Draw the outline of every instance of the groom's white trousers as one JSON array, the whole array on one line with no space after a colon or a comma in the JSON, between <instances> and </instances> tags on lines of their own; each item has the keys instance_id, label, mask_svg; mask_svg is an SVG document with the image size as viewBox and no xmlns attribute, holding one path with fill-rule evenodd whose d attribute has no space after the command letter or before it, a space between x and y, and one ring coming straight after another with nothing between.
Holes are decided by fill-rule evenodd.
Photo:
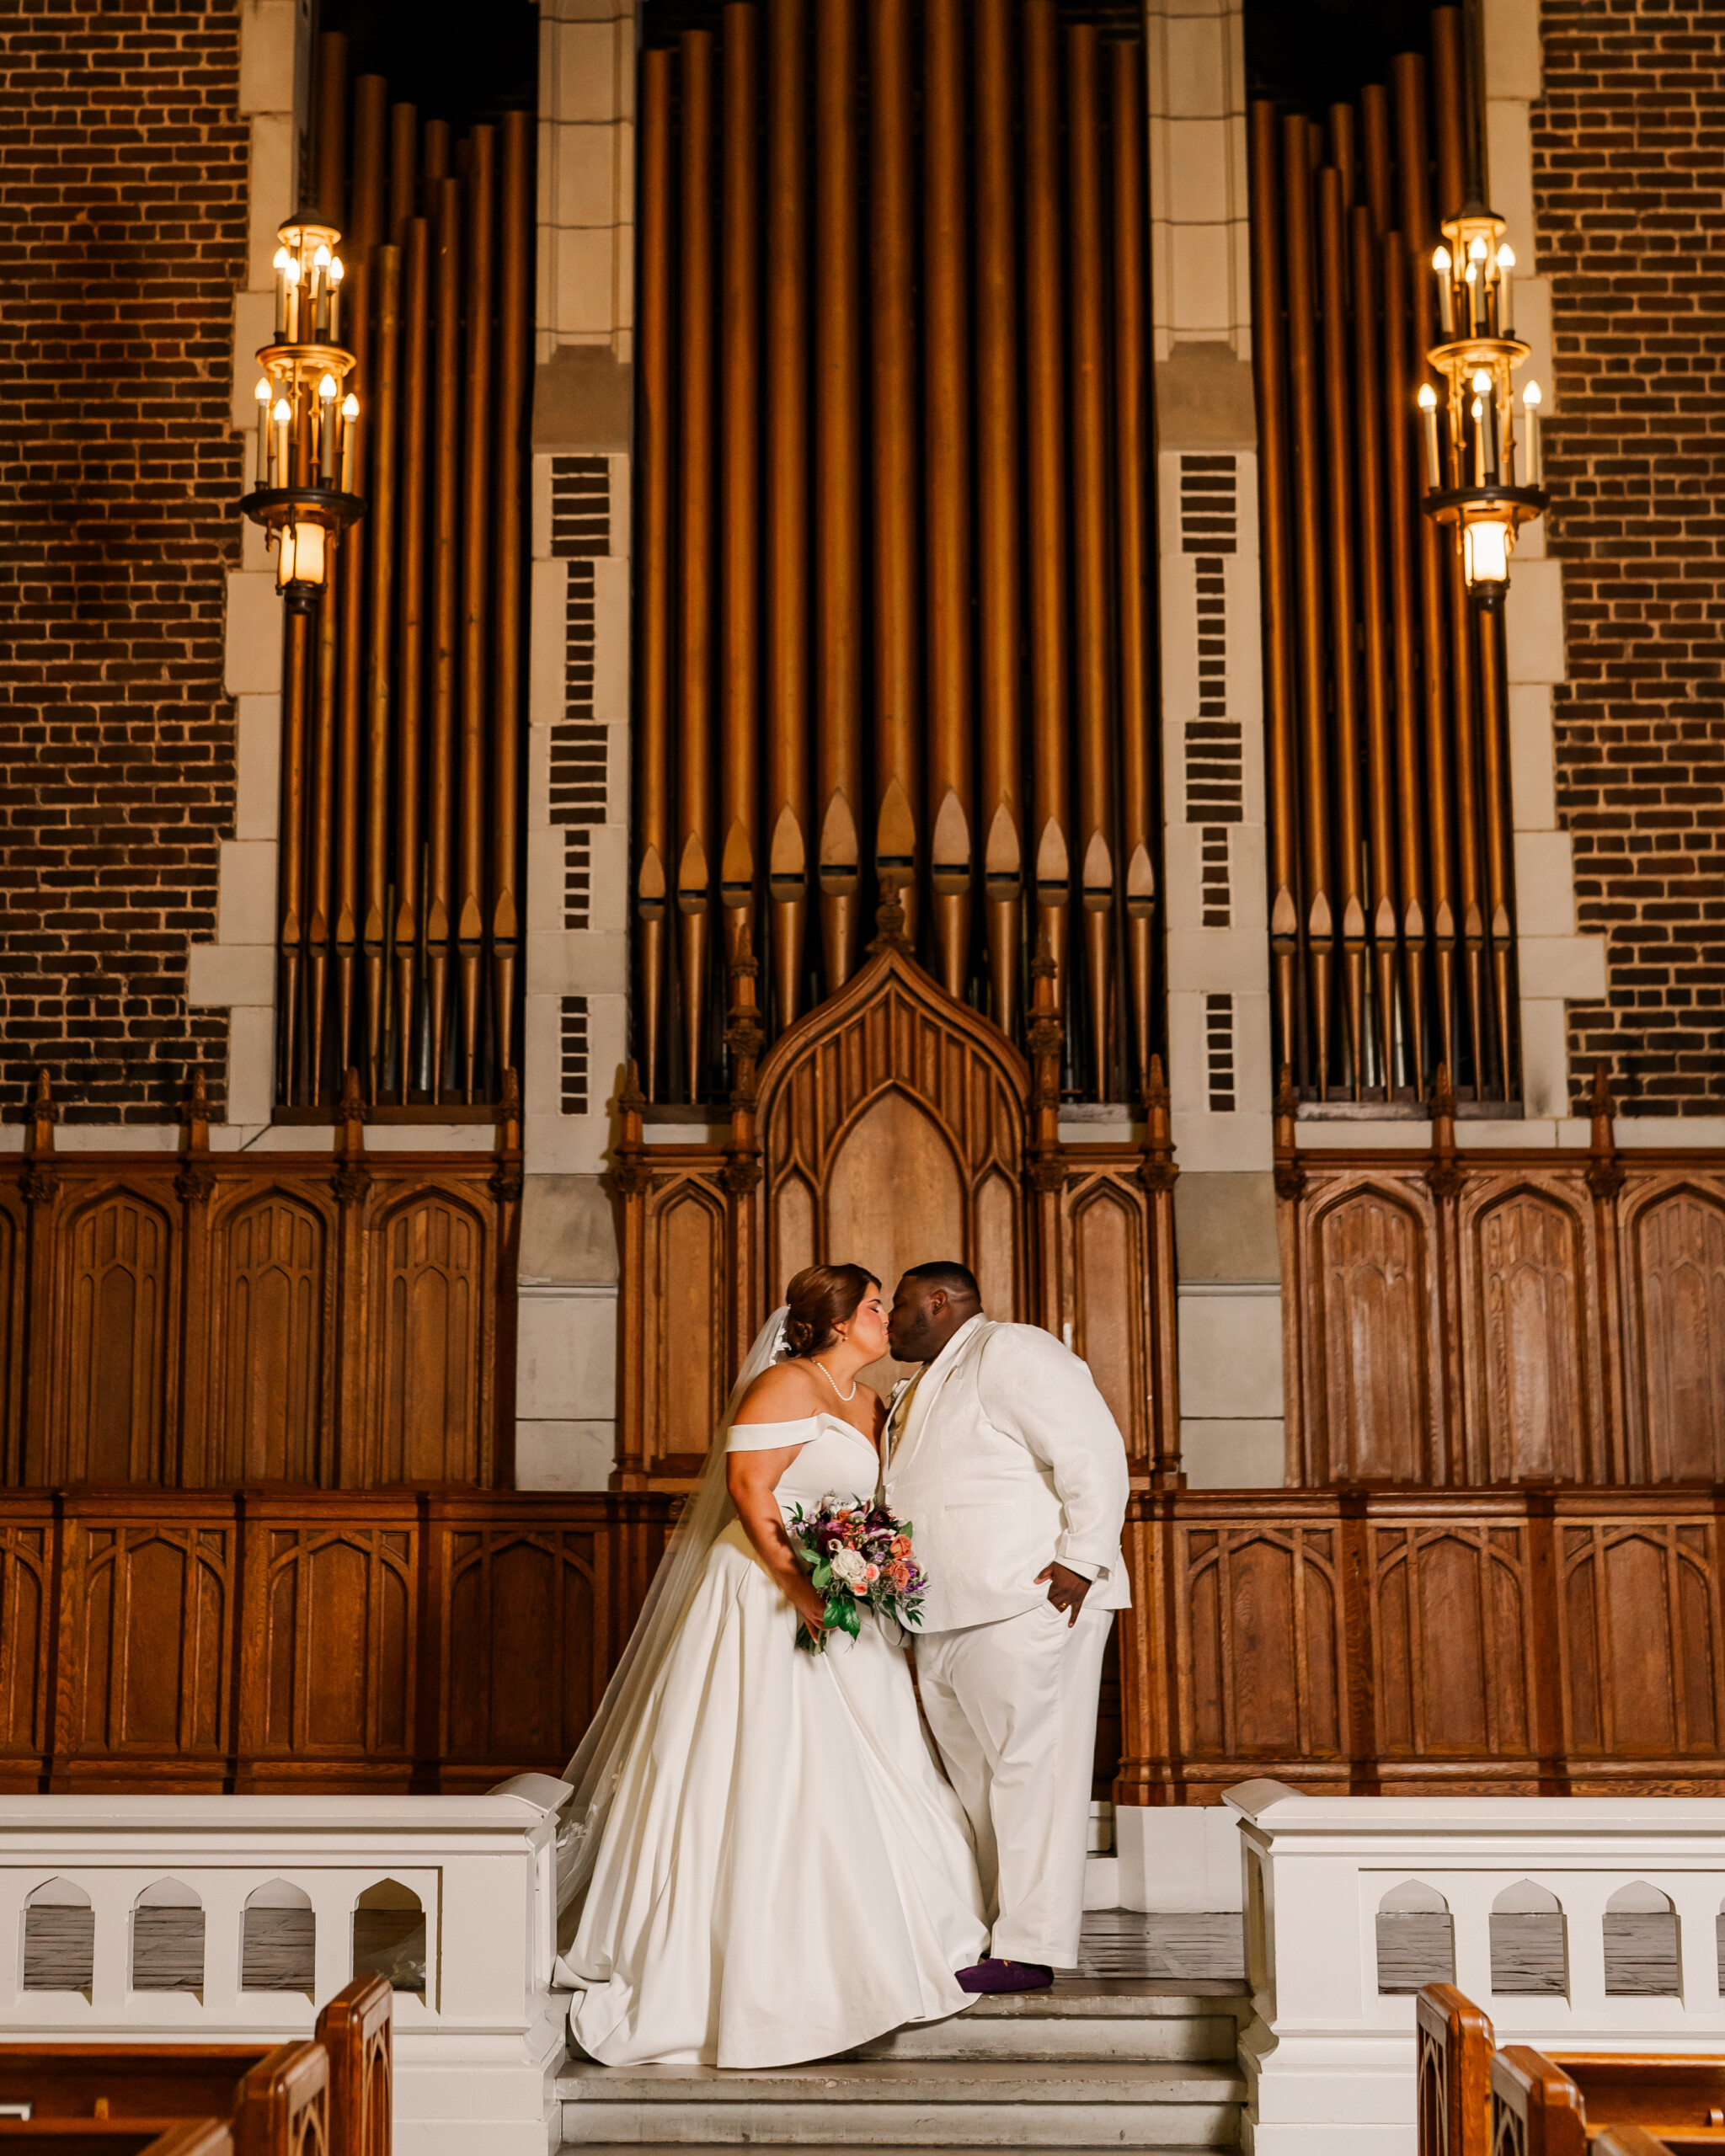
<instances>
[{"instance_id":1,"label":"groom's white trousers","mask_svg":"<svg viewBox=\"0 0 1725 2156\"><path fill-rule=\"evenodd\" d=\"M921 1700L951 1781L972 1823L994 1957L1070 1969L1078 1961L1100 1675L1115 1612L1085 1606L1074 1625L1045 1601L1030 1610L991 1623L918 1636L916 1652Z\"/></svg>"}]
</instances>

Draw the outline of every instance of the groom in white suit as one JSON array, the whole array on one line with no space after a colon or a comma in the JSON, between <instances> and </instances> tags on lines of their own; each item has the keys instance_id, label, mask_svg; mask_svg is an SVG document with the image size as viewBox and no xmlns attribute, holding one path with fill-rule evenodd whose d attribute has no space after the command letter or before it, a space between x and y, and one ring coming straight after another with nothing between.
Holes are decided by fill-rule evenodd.
<instances>
[{"instance_id":1,"label":"groom in white suit","mask_svg":"<svg viewBox=\"0 0 1725 2156\"><path fill-rule=\"evenodd\" d=\"M1077 1962L1100 1672L1114 1612L1131 1601L1119 1545L1130 1483L1123 1438L1085 1364L1040 1327L987 1320L974 1274L959 1263L916 1266L900 1281L889 1326L892 1354L924 1368L895 1392L884 1433L884 1502L913 1525L917 1559L930 1583L915 1645L921 1699L951 1780L971 1821L992 1928L990 1956L959 1977L967 1991L998 1992L1036 1989Z\"/></svg>"}]
</instances>

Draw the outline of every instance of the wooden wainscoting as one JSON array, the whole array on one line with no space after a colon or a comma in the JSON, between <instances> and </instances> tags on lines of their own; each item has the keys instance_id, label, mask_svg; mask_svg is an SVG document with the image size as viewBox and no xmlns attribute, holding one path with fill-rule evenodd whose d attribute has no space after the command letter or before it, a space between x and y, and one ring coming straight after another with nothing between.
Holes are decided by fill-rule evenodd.
<instances>
[{"instance_id":1,"label":"wooden wainscoting","mask_svg":"<svg viewBox=\"0 0 1725 2156\"><path fill-rule=\"evenodd\" d=\"M1121 1663L1125 1732L1117 1798L1123 1802L1203 1802L1250 1775L1272 1775L1299 1786L1352 1793L1725 1794L1725 1573L1722 1573L1721 1491L1698 1489L1156 1492L1134 1499L1127 1533L1135 1607L1122 1619Z\"/></svg>"},{"instance_id":2,"label":"wooden wainscoting","mask_svg":"<svg viewBox=\"0 0 1725 2156\"><path fill-rule=\"evenodd\" d=\"M1599 1093L1589 1149L1458 1150L1453 1118L1436 1118L1431 1151L1295 1150L1291 1115L1278 1116L1289 1481L1311 1486L1380 1479L1432 1485L1725 1483L1725 1153L1616 1148L1609 1099Z\"/></svg>"},{"instance_id":3,"label":"wooden wainscoting","mask_svg":"<svg viewBox=\"0 0 1725 2156\"><path fill-rule=\"evenodd\" d=\"M500 1130L499 1148L467 1154L364 1151L358 1118L341 1126L337 1153L210 1153L206 1126L190 1119L184 1153L55 1152L51 1122L39 1112L28 1153L0 1161L0 1480L11 1486L131 1481L193 1488L262 1478L350 1488L405 1481L505 1484L511 1479L516 1219L521 1175L515 1125Z\"/></svg>"},{"instance_id":4,"label":"wooden wainscoting","mask_svg":"<svg viewBox=\"0 0 1725 2156\"><path fill-rule=\"evenodd\" d=\"M163 1492L136 1486L0 1493L0 1790L458 1790L483 1788L518 1770L560 1771L590 1717L663 1550L670 1507L662 1497L509 1493L441 1487L328 1492L280 1488Z\"/></svg>"}]
</instances>

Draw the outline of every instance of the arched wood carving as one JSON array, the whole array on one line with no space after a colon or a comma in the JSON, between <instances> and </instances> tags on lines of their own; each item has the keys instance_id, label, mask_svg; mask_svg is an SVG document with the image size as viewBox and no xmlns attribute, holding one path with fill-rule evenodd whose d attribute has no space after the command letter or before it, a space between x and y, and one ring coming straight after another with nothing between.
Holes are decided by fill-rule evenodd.
<instances>
[{"instance_id":1,"label":"arched wood carving","mask_svg":"<svg viewBox=\"0 0 1725 2156\"><path fill-rule=\"evenodd\" d=\"M321 1212L279 1188L243 1203L217 1220L213 1233L213 1277L222 1290L212 1326L209 1481L285 1480L307 1483L333 1479L333 1462L319 1454L327 1425L327 1226Z\"/></svg>"},{"instance_id":2,"label":"arched wood carving","mask_svg":"<svg viewBox=\"0 0 1725 2156\"><path fill-rule=\"evenodd\" d=\"M1313 1283L1316 1295L1310 1334L1316 1399L1324 1412L1322 1443L1314 1452L1307 1474L1311 1481L1380 1479L1418 1481L1444 1480L1432 1414L1427 1310L1428 1234L1420 1210L1394 1188L1374 1184L1352 1189L1323 1210L1316 1224Z\"/></svg>"},{"instance_id":3,"label":"arched wood carving","mask_svg":"<svg viewBox=\"0 0 1725 2156\"><path fill-rule=\"evenodd\" d=\"M1632 1430L1644 1449L1645 1471L1652 1481L1725 1481L1725 1202L1703 1189L1685 1185L1637 1209L1630 1234L1638 1293L1632 1305L1629 1415Z\"/></svg>"},{"instance_id":4,"label":"arched wood carving","mask_svg":"<svg viewBox=\"0 0 1725 2156\"><path fill-rule=\"evenodd\" d=\"M420 1192L403 1202L382 1222L374 1262L377 1266L377 1373L381 1392L376 1481L486 1480L481 1454L480 1385L485 1331L484 1233L478 1215L441 1191Z\"/></svg>"},{"instance_id":5,"label":"arched wood carving","mask_svg":"<svg viewBox=\"0 0 1725 2156\"><path fill-rule=\"evenodd\" d=\"M991 1315L1017 1319L1027 1315L1028 1264L1022 1181L1030 1072L1022 1055L993 1026L949 997L903 952L889 944L844 989L779 1040L761 1070L757 1113L763 1162L764 1297L776 1299L798 1266L812 1262L858 1262L879 1274L888 1290L907 1265L942 1257L968 1263L978 1274Z\"/></svg>"},{"instance_id":6,"label":"arched wood carving","mask_svg":"<svg viewBox=\"0 0 1725 2156\"><path fill-rule=\"evenodd\" d=\"M109 1482L163 1478L165 1435L168 1422L167 1331L172 1292L169 1221L166 1211L129 1187L120 1187L97 1197L72 1216L63 1238L55 1398L58 1412L52 1474L67 1479Z\"/></svg>"},{"instance_id":7,"label":"arched wood carving","mask_svg":"<svg viewBox=\"0 0 1725 2156\"><path fill-rule=\"evenodd\" d=\"M1472 1281L1463 1342L1477 1401L1470 1478L1483 1481L1583 1481L1605 1479L1604 1465L1595 1465L1595 1398L1588 1337L1586 1230L1568 1195L1523 1184L1498 1192L1487 1191L1464 1211L1464 1272Z\"/></svg>"}]
</instances>

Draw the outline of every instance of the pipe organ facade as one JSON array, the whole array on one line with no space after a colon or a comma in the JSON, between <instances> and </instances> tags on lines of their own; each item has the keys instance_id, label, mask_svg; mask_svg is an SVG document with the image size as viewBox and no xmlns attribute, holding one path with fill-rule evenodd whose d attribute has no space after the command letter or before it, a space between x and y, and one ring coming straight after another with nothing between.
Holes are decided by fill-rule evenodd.
<instances>
[{"instance_id":1,"label":"pipe organ facade","mask_svg":"<svg viewBox=\"0 0 1725 2156\"><path fill-rule=\"evenodd\" d=\"M1031 957L1049 942L1069 1030L1062 1091L1084 1101L1141 1102L1161 1039L1155 927L1158 894L1142 45L1054 1L732 0L660 36L650 10L640 63L634 913L637 1057L649 1102L710 1102L728 1092L726 968L745 936L763 964L762 1018L772 1038L852 976L882 896L900 894L916 950L946 989L1023 1039Z\"/></svg>"}]
</instances>

